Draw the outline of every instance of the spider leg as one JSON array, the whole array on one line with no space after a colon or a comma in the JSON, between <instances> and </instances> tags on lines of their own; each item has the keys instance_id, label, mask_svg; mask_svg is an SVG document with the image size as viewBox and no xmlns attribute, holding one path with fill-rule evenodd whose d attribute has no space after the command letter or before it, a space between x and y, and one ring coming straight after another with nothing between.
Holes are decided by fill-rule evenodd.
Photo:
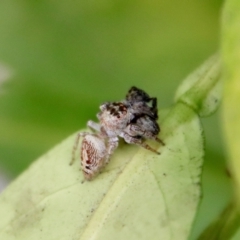
<instances>
[{"instance_id":1,"label":"spider leg","mask_svg":"<svg viewBox=\"0 0 240 240\"><path fill-rule=\"evenodd\" d=\"M87 123L87 126L92 129L98 132L100 132L100 127L101 129L100 124L96 123L93 121L89 120Z\"/></svg>"},{"instance_id":2,"label":"spider leg","mask_svg":"<svg viewBox=\"0 0 240 240\"><path fill-rule=\"evenodd\" d=\"M157 154L161 154L159 152L148 145L148 144L142 141L144 140L140 137L133 137L129 135L126 133L125 132L122 136L127 143L131 144L135 144L140 146L144 148Z\"/></svg>"},{"instance_id":3,"label":"spider leg","mask_svg":"<svg viewBox=\"0 0 240 240\"><path fill-rule=\"evenodd\" d=\"M160 138L156 137L155 136L154 140L160 143L164 146L165 146L165 144Z\"/></svg>"},{"instance_id":4,"label":"spider leg","mask_svg":"<svg viewBox=\"0 0 240 240\"><path fill-rule=\"evenodd\" d=\"M75 153L77 149L79 143L80 137L83 137L87 135L88 134L90 133L84 132L79 132L76 137L74 145L72 151L72 158L70 163L68 164L71 165L74 163L75 159Z\"/></svg>"},{"instance_id":5,"label":"spider leg","mask_svg":"<svg viewBox=\"0 0 240 240\"><path fill-rule=\"evenodd\" d=\"M107 145L107 154L105 159L105 163L106 165L109 161L111 156L117 147L118 147L119 141L118 137L112 137L110 138L109 139Z\"/></svg>"}]
</instances>

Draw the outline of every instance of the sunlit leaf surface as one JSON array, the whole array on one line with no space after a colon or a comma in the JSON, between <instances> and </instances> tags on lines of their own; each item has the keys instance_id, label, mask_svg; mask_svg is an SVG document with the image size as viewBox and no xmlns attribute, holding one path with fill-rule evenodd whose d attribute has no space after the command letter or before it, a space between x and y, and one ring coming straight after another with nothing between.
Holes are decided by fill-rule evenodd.
<instances>
[{"instance_id":1,"label":"sunlit leaf surface","mask_svg":"<svg viewBox=\"0 0 240 240\"><path fill-rule=\"evenodd\" d=\"M238 206L240 210L240 147L240 113L239 109L240 101L240 67L240 33L239 29L240 23L240 2L236 0L231 0L226 2L223 14L222 27L222 55L223 61L224 85L224 96L222 116L222 123L225 135L226 145L228 150L228 154L230 166L235 185L235 192L238 198Z\"/></svg>"},{"instance_id":2,"label":"sunlit leaf surface","mask_svg":"<svg viewBox=\"0 0 240 240\"><path fill-rule=\"evenodd\" d=\"M220 57L216 54L207 60L196 70L187 77L179 87L176 93L175 99L178 101L182 101L194 109L198 112L200 116L205 117L211 115L217 108L221 99L222 94L222 81L219 80L221 75L220 76L221 70Z\"/></svg>"},{"instance_id":3,"label":"sunlit leaf surface","mask_svg":"<svg viewBox=\"0 0 240 240\"><path fill-rule=\"evenodd\" d=\"M110 163L98 177L90 182L82 182L83 175L79 168L79 162L70 167L71 149L73 145L75 136L69 138L39 159L14 182L9 187L0 197L0 215L5 217L0 219L0 237L5 240L16 239L32 240L45 239L54 240L79 239L83 240L96 239L102 240L113 239L185 239L189 234L196 212L201 194L200 187L201 168L203 157L203 146L202 131L198 117L193 111L183 104L179 103L171 109L163 120L162 127L163 131L161 135L166 144L164 147L152 142L149 143L160 150L161 156L135 146L131 146L123 143L115 153Z\"/></svg>"}]
</instances>

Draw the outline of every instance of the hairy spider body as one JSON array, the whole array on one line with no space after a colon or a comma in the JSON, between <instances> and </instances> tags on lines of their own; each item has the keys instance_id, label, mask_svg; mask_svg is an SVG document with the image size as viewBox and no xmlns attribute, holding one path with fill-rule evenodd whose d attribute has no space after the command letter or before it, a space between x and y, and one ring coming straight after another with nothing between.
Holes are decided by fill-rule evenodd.
<instances>
[{"instance_id":1,"label":"hairy spider body","mask_svg":"<svg viewBox=\"0 0 240 240\"><path fill-rule=\"evenodd\" d=\"M118 102L109 102L105 103L100 106L100 112L96 115L100 123L96 123L92 121L88 121L88 126L97 132L95 134L89 133L79 133L73 149L73 157L72 161L73 163L75 151L77 147L80 136L84 137L82 142L81 153L81 164L85 179L90 180L109 162L111 156L118 145L119 137L123 138L128 144L136 144L146 149L159 154L157 151L143 141L147 139L151 139L164 144L157 136L160 132L160 128L157 122L158 118L157 107L157 98L152 98L144 91L133 86L128 92L125 100Z\"/></svg>"},{"instance_id":2,"label":"hairy spider body","mask_svg":"<svg viewBox=\"0 0 240 240\"><path fill-rule=\"evenodd\" d=\"M125 104L121 102L116 102L112 103L106 103L100 106L100 108L101 112L97 114L97 116L99 120L102 131L104 134L105 132L108 137L116 137L120 135L123 130L130 121L130 117L131 117L128 106Z\"/></svg>"},{"instance_id":3,"label":"hairy spider body","mask_svg":"<svg viewBox=\"0 0 240 240\"><path fill-rule=\"evenodd\" d=\"M144 115L132 120L127 126L125 130L131 136L138 136L142 138L150 139L154 139L155 140L160 131L159 124L158 126L157 122L153 121L152 120L148 115ZM146 130L147 128L147 132Z\"/></svg>"},{"instance_id":4,"label":"hairy spider body","mask_svg":"<svg viewBox=\"0 0 240 240\"><path fill-rule=\"evenodd\" d=\"M85 179L89 180L93 178L100 170L104 165L107 152L107 149L105 143L98 135L94 134L85 133L85 135L82 142L81 151L81 164L82 170L84 174Z\"/></svg>"},{"instance_id":5,"label":"hairy spider body","mask_svg":"<svg viewBox=\"0 0 240 240\"><path fill-rule=\"evenodd\" d=\"M141 115L145 114L148 115L154 119L152 120L156 120L158 119L157 98L151 98L147 93L142 90L135 87L132 87L128 92L126 96L126 101L130 104L132 105L132 113L133 111L135 115ZM149 105L152 101L152 106L149 106Z\"/></svg>"}]
</instances>

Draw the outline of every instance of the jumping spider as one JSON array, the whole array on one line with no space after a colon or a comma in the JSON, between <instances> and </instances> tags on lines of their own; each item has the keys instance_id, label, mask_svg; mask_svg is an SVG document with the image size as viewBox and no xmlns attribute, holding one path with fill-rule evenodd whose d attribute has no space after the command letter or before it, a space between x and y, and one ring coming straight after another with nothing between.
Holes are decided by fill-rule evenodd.
<instances>
[{"instance_id":1,"label":"jumping spider","mask_svg":"<svg viewBox=\"0 0 240 240\"><path fill-rule=\"evenodd\" d=\"M157 122L158 117L157 108L157 98L152 98L144 91L133 86L128 92L125 100L118 102L109 102L105 103L100 106L100 112L96 115L100 123L96 123L92 121L88 121L87 126L97 132L95 133L90 133L86 132L78 133L75 144L73 148L71 165L73 163L80 136L84 137L83 138L81 150L81 164L85 179L90 180L109 162L111 156L118 145L119 141L119 137L123 138L127 143L140 145L142 147L155 153L161 154L144 142L145 139L151 139L161 143L163 145L165 144L156 136L159 134L160 130L159 126Z\"/></svg>"}]
</instances>

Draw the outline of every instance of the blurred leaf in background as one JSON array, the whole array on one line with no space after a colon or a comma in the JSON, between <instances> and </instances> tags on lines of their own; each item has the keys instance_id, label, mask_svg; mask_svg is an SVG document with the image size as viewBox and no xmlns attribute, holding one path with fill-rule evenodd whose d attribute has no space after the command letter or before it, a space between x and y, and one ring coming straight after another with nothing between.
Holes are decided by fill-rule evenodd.
<instances>
[{"instance_id":1,"label":"blurred leaf in background","mask_svg":"<svg viewBox=\"0 0 240 240\"><path fill-rule=\"evenodd\" d=\"M10 0L1 0L0 5L0 62L12 69L14 75L1 87L0 104L0 168L5 170L11 177L15 177L36 158L73 132L84 127L88 119L95 119L99 104L105 101L118 100L123 99L130 86L135 85L147 91L150 95L158 97L160 108L164 108L172 104L174 95L178 85L185 77L218 49L219 19L222 1L218 0L202 1L133 1L72 1L54 0L50 1ZM203 121L206 139L206 158L203 177L204 197L193 234L195 237L219 213L230 197L230 193L223 160L224 154L218 122L218 116L216 115Z\"/></svg>"}]
</instances>

